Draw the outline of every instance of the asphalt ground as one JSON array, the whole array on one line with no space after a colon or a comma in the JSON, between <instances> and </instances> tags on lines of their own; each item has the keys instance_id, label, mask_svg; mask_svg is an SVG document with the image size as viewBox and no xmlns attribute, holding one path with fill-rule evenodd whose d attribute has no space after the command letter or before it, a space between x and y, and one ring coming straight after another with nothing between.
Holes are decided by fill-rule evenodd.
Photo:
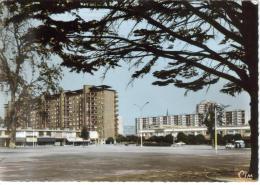
<instances>
[{"instance_id":1,"label":"asphalt ground","mask_svg":"<svg viewBox=\"0 0 260 185\"><path fill-rule=\"evenodd\" d=\"M248 171L250 159L250 149L236 149L228 150L220 146L217 152L210 146L199 145L195 146L165 147L148 147L116 145L91 145L89 146L66 146L60 147L48 146L28 147L12 149L6 148L0 148L0 181L94 181L146 181L151 182L155 181L166 182L206 182L217 181L217 179L238 179L238 172L242 170Z\"/></svg>"}]
</instances>

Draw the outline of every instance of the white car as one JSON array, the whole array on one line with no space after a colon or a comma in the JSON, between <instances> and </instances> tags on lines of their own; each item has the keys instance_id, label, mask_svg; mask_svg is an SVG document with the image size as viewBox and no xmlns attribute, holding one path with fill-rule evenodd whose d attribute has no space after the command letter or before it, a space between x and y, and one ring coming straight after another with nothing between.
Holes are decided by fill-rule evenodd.
<instances>
[{"instance_id":1,"label":"white car","mask_svg":"<svg viewBox=\"0 0 260 185\"><path fill-rule=\"evenodd\" d=\"M235 145L231 143L227 143L225 146L226 149L231 149L235 148Z\"/></svg>"},{"instance_id":2,"label":"white car","mask_svg":"<svg viewBox=\"0 0 260 185\"><path fill-rule=\"evenodd\" d=\"M236 140L234 146L235 144L235 148L245 148L245 142L242 140Z\"/></svg>"},{"instance_id":3,"label":"white car","mask_svg":"<svg viewBox=\"0 0 260 185\"><path fill-rule=\"evenodd\" d=\"M175 146L182 146L187 144L183 142L179 142L172 145Z\"/></svg>"}]
</instances>

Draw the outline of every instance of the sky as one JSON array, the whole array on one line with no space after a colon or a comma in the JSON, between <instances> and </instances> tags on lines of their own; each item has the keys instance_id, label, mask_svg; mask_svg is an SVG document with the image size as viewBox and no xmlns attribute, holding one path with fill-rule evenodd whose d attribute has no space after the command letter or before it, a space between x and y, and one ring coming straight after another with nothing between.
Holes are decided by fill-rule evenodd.
<instances>
[{"instance_id":1,"label":"sky","mask_svg":"<svg viewBox=\"0 0 260 185\"><path fill-rule=\"evenodd\" d=\"M98 72L93 76L86 74L69 73L67 70L61 83L62 87L67 90L72 90L81 89L84 84L97 85L108 85L118 92L119 100L119 114L122 118L124 125L134 125L135 118L141 116L155 116L166 115L167 110L170 115L195 113L196 105L203 100L207 99L226 105L231 105L227 110L240 109L246 109L246 117L248 120L249 108L249 96L245 93L241 93L238 97L233 97L219 92L224 82L223 81L215 85L212 85L208 91L206 89L196 92L189 92L187 96L184 95L186 89L181 89L171 85L163 87L151 85L154 79L150 74L141 79L136 80L133 84L129 85L128 84L131 79L131 73L126 65L121 68L109 71L104 80L102 80L102 73ZM150 102L143 108L142 115L137 106L142 106L148 101Z\"/></svg>"},{"instance_id":2,"label":"sky","mask_svg":"<svg viewBox=\"0 0 260 185\"><path fill-rule=\"evenodd\" d=\"M135 118L141 116L141 112L136 105L141 106L148 101L150 102L144 107L142 116L155 116L166 115L167 110L168 110L169 115L195 113L196 105L203 100L207 99L226 105L231 105L227 110L238 109L246 109L246 119L249 120L249 104L250 100L248 95L244 92L235 97L230 96L219 92L224 82L222 81L210 87L208 91L205 89L195 92L190 91L186 97L184 94L186 89L181 89L171 85L161 87L150 84L155 80L151 75L147 75L142 78L135 80L130 86L129 84L132 72L128 70L129 66L124 64L121 68L111 69L103 80L102 76L103 72L99 71L93 75L80 73L70 72L68 68L64 68L64 75L60 85L65 90L73 90L82 89L84 84L87 85L108 85L118 92L118 96L119 114L122 118L124 125L134 125ZM4 113L4 103L8 102L8 97L2 92L0 92L0 116L3 117ZM60 63L59 58L52 58L53 62Z\"/></svg>"},{"instance_id":3,"label":"sky","mask_svg":"<svg viewBox=\"0 0 260 185\"><path fill-rule=\"evenodd\" d=\"M223 80L214 85L211 86L208 91L204 88L203 90L195 92L189 92L187 96L184 95L186 89L181 89L171 85L161 87L150 84L155 80L151 75L147 75L142 78L135 81L130 86L129 84L133 71L128 70L129 67L126 63L121 68L111 69L106 75L105 79L102 79L102 71L98 71L94 75L71 72L66 68L64 68L64 76L60 84L64 90L73 90L82 89L84 85L108 85L118 92L119 100L119 114L121 117L124 125L134 125L135 117L146 116L153 116L166 115L167 110L170 115L195 113L196 104L206 99L211 100L226 105L231 105L227 110L238 109L242 109L246 110L246 120L249 120L249 104L250 100L248 95L244 92L235 97L230 96L219 92L224 83ZM8 102L8 97L4 93L0 91L0 116L4 116L4 103ZM86 14L88 19L95 17L100 17L102 13L98 12L93 12L90 14ZM60 19L70 19L71 15L65 14L67 15L56 16ZM61 63L60 59L56 57L52 57L52 62L57 63ZM149 104L146 105L141 113L138 107L143 105L149 100ZM165 63L162 59L158 63ZM213 47L218 47L215 45L210 45Z\"/></svg>"}]
</instances>

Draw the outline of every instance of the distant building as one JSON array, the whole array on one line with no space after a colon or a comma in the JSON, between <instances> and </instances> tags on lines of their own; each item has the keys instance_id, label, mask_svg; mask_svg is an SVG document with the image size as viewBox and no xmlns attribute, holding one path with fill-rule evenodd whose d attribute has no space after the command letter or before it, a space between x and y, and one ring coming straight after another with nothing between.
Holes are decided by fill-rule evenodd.
<instances>
[{"instance_id":1,"label":"distant building","mask_svg":"<svg viewBox=\"0 0 260 185\"><path fill-rule=\"evenodd\" d=\"M224 114L224 121L225 125L230 126L228 125L236 126L243 125L247 124L245 122L245 111L243 110L234 110L232 111L225 111Z\"/></svg>"},{"instance_id":2,"label":"distant building","mask_svg":"<svg viewBox=\"0 0 260 185\"><path fill-rule=\"evenodd\" d=\"M207 135L207 129L205 125L203 125L203 121L205 116L207 112L214 110L216 103L207 100L199 103L196 107L196 114L169 115L161 116L148 117L136 118L136 132L139 136L142 131L144 136L149 137L155 135L160 136L164 136L168 134L172 134L177 135L177 133L182 132L189 134L200 134ZM245 121L245 110L234 110L232 111L224 111L222 119L222 123L218 123L218 129L221 134L234 134L238 133L242 135L248 134L250 130L249 125Z\"/></svg>"},{"instance_id":3,"label":"distant building","mask_svg":"<svg viewBox=\"0 0 260 185\"><path fill-rule=\"evenodd\" d=\"M124 129L123 122L123 118L120 116L118 116L118 134L123 135L124 135Z\"/></svg>"},{"instance_id":4,"label":"distant building","mask_svg":"<svg viewBox=\"0 0 260 185\"><path fill-rule=\"evenodd\" d=\"M216 103L208 100L205 100L201 101L198 105L197 103L196 109L196 113L199 114L204 114L208 112L209 111L214 111L214 108Z\"/></svg>"},{"instance_id":5,"label":"distant building","mask_svg":"<svg viewBox=\"0 0 260 185\"><path fill-rule=\"evenodd\" d=\"M35 110L30 111L29 120L25 121L20 119L18 120L18 124L21 128L25 128L30 127L37 129L71 129L79 131L85 126L90 131L97 131L100 140L104 140L109 137L115 138L117 134L118 128L118 121L117 106L118 100L116 91L109 88L109 86L96 86L84 85L83 89L72 91L67 91L52 95L43 95L41 98L41 102L39 107ZM8 106L6 106L6 112L8 112Z\"/></svg>"}]
</instances>

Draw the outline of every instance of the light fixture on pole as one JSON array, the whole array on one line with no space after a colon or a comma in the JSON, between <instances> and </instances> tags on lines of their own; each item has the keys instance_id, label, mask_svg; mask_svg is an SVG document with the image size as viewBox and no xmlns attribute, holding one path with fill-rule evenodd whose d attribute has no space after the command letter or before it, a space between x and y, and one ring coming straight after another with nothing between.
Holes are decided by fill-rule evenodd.
<instances>
[{"instance_id":1,"label":"light fixture on pole","mask_svg":"<svg viewBox=\"0 0 260 185\"><path fill-rule=\"evenodd\" d=\"M136 104L134 104L137 108L138 106L138 108L140 111L140 117L139 122L140 120L139 128L141 143L141 148L143 146L142 137L142 130L143 124L141 124L142 112L145 106L151 102L148 101L145 103L141 106L140 106Z\"/></svg>"}]
</instances>

